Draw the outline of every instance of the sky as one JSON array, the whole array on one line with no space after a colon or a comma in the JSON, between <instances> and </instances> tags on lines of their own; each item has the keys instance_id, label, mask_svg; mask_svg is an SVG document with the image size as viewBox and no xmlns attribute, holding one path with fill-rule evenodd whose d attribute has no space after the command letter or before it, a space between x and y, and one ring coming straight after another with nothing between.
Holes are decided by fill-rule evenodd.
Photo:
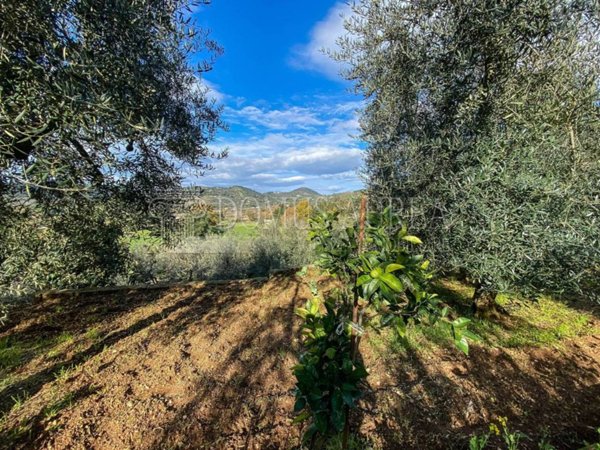
<instances>
[{"instance_id":1,"label":"sky","mask_svg":"<svg viewBox=\"0 0 600 450\"><path fill-rule=\"evenodd\" d=\"M346 3L321 0L263 0L255 2L236 0L214 0L210 5L198 7L193 16L199 26L210 31L210 36L224 48L224 54L217 59L212 70L204 75L202 82L210 89L210 94L223 108L223 119L229 126L229 131L219 133L210 148L217 151L227 148L230 154L226 159L214 162L214 169L201 177L189 173L184 180L185 185L222 186L240 185L260 191L286 191L306 186L324 194L361 189L362 183L357 171L362 164L363 146L357 138L358 132L357 110L361 105L361 98L351 92L351 85L339 75L340 65L321 52L323 48L335 49L337 37L344 33L343 19L351 12Z\"/></svg>"}]
</instances>

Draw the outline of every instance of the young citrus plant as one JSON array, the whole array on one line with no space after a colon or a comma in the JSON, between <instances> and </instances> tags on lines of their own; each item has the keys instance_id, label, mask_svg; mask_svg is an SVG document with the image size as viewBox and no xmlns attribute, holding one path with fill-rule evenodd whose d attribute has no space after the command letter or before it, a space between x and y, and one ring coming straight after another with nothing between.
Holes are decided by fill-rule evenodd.
<instances>
[{"instance_id":1,"label":"young citrus plant","mask_svg":"<svg viewBox=\"0 0 600 450\"><path fill-rule=\"evenodd\" d=\"M311 219L309 236L315 244L319 267L340 280L340 289L324 298L318 292L315 285L311 286L313 295L304 308L297 309L297 314L305 320L302 328L304 351L293 370L296 377L296 423L309 421L304 437L311 447L326 440L328 436L344 432L343 442L347 442L349 427L349 409L355 406L361 392L360 385L368 373L357 357L361 335L369 328L378 330L393 326L401 339L405 339L407 326L411 323L429 326L440 323L451 328L456 347L468 355L469 341L478 338L467 329L470 320L462 317L450 320L448 307L443 305L437 296L427 291L428 282L432 276L429 270L429 261L413 251L421 242L419 238L409 234L407 229L388 208L381 212L368 214L365 223L343 229L338 226L338 213L319 213Z\"/></svg>"}]
</instances>

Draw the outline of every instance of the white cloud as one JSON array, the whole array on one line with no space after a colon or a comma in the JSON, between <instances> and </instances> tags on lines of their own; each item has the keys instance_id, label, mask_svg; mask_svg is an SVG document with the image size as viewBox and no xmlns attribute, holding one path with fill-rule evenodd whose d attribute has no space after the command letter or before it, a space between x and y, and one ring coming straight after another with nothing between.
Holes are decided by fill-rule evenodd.
<instances>
[{"instance_id":1,"label":"white cloud","mask_svg":"<svg viewBox=\"0 0 600 450\"><path fill-rule=\"evenodd\" d=\"M213 100L217 103L222 104L227 96L219 90L218 85L210 81L205 78L201 78L196 75L196 80L191 89L197 89L202 91L207 96L209 100Z\"/></svg>"},{"instance_id":2,"label":"white cloud","mask_svg":"<svg viewBox=\"0 0 600 450\"><path fill-rule=\"evenodd\" d=\"M307 108L294 106L284 109L265 110L254 106L247 106L240 109L226 108L225 113L226 117L238 123L242 122L251 122L271 129L282 130L294 127L305 129L310 127L323 125L325 123L318 118L314 112Z\"/></svg>"},{"instance_id":3,"label":"white cloud","mask_svg":"<svg viewBox=\"0 0 600 450\"><path fill-rule=\"evenodd\" d=\"M236 110L230 107L226 108L227 119L234 119L239 126L246 127L251 123L252 131L248 138L239 133L231 137L224 135L215 144L215 149L229 148L229 158L214 162L215 170L200 178L189 175L186 183L216 186L241 185L262 191L271 190L286 190L307 185L322 192L359 189L362 185L357 172L363 161L363 152L360 144L353 136L358 135L358 124L356 111L357 103L353 101L337 101L332 98L324 98L314 105L292 106L285 108L274 108L247 106Z\"/></svg>"},{"instance_id":4,"label":"white cloud","mask_svg":"<svg viewBox=\"0 0 600 450\"><path fill-rule=\"evenodd\" d=\"M298 45L292 49L292 54L288 61L291 66L299 69L316 71L323 74L331 79L340 80L340 72L342 65L333 59L325 52L337 50L339 47L337 43L338 38L348 33L344 27L344 22L352 13L352 9L348 4L342 3L336 3L328 12L327 16L321 21L317 22L310 32L310 38L309 42L303 45Z\"/></svg>"}]
</instances>

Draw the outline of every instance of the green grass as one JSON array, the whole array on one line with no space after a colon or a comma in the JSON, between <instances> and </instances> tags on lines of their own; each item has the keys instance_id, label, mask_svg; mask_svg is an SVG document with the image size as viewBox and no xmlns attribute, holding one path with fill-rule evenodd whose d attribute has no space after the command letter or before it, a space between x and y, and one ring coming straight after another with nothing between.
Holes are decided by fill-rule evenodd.
<instances>
[{"instance_id":1,"label":"green grass","mask_svg":"<svg viewBox=\"0 0 600 450\"><path fill-rule=\"evenodd\" d=\"M14 368L20 364L24 353L24 349L22 345L18 342L14 341L9 337L4 338L0 339L0 369L7 370Z\"/></svg>"},{"instance_id":2,"label":"green grass","mask_svg":"<svg viewBox=\"0 0 600 450\"><path fill-rule=\"evenodd\" d=\"M473 330L485 339L487 343L493 346L509 347L544 346L560 347L563 340L594 333L594 327L590 324L591 318L588 314L579 311L562 302L546 297L542 297L536 302L523 303L517 310L512 312L508 324L479 320L473 323Z\"/></svg>"},{"instance_id":3,"label":"green grass","mask_svg":"<svg viewBox=\"0 0 600 450\"><path fill-rule=\"evenodd\" d=\"M11 412L19 410L27 400L29 397L29 393L25 392L20 393L22 394L18 394L14 396L11 396L11 400L13 401L13 404L11 408Z\"/></svg>"},{"instance_id":4,"label":"green grass","mask_svg":"<svg viewBox=\"0 0 600 450\"><path fill-rule=\"evenodd\" d=\"M34 341L17 341L11 336L0 339L0 370L5 371L10 371L23 364L40 354L47 351L47 356L52 358L62 354L61 347L66 344L70 344L74 339L73 335L69 333L64 333L54 338L40 338Z\"/></svg>"},{"instance_id":5,"label":"green grass","mask_svg":"<svg viewBox=\"0 0 600 450\"><path fill-rule=\"evenodd\" d=\"M75 338L73 334L68 332L64 332L59 335L53 338L49 346L53 347L47 352L46 356L51 359L56 358L64 353L65 347L69 345L74 342ZM89 330L89 332L93 330Z\"/></svg>"},{"instance_id":6,"label":"green grass","mask_svg":"<svg viewBox=\"0 0 600 450\"><path fill-rule=\"evenodd\" d=\"M258 236L259 232L258 225L254 223L248 223L236 222L232 228L227 231L227 234L237 237L242 238L250 238Z\"/></svg>"},{"instance_id":7,"label":"green grass","mask_svg":"<svg viewBox=\"0 0 600 450\"><path fill-rule=\"evenodd\" d=\"M63 365L53 374L55 379L58 383L62 383L66 382L67 379L72 376L77 369L78 367L75 365Z\"/></svg>"},{"instance_id":8,"label":"green grass","mask_svg":"<svg viewBox=\"0 0 600 450\"><path fill-rule=\"evenodd\" d=\"M5 436L6 440L5 444L8 444L6 448L11 448L10 444L18 441L22 439L26 436L30 436L33 427L33 423L31 421L24 419L16 426L10 429Z\"/></svg>"},{"instance_id":9,"label":"green grass","mask_svg":"<svg viewBox=\"0 0 600 450\"><path fill-rule=\"evenodd\" d=\"M84 336L85 338L90 340L95 341L101 338L102 334L100 330L95 327L93 328L88 329Z\"/></svg>"},{"instance_id":10,"label":"green grass","mask_svg":"<svg viewBox=\"0 0 600 450\"><path fill-rule=\"evenodd\" d=\"M10 397L13 402L11 408L3 413L0 417L0 428L2 428L5 424L9 415L14 412L18 411L29 398L29 392L23 391L21 393Z\"/></svg>"},{"instance_id":11,"label":"green grass","mask_svg":"<svg viewBox=\"0 0 600 450\"><path fill-rule=\"evenodd\" d=\"M71 406L74 398L74 393L70 392L57 401L50 405L45 407L42 412L45 420L50 420L57 416L61 410Z\"/></svg>"},{"instance_id":12,"label":"green grass","mask_svg":"<svg viewBox=\"0 0 600 450\"><path fill-rule=\"evenodd\" d=\"M496 320L478 319L471 316L470 306L473 288L454 279L442 279L433 284L433 289L441 299L451 305L459 314L472 319L469 329L481 337L480 345L488 347L518 348L529 347L548 347L561 348L566 340L581 336L600 332L598 328L592 325L590 315L577 309L570 303L542 296L538 301L525 301L505 295L499 295L497 300L499 304L510 308L510 315ZM442 325L431 326L409 326L406 341L400 342L392 332L368 339L377 351L382 352L386 349L393 353L404 353L407 348L427 353L439 348L453 348L451 331Z\"/></svg>"},{"instance_id":13,"label":"green grass","mask_svg":"<svg viewBox=\"0 0 600 450\"><path fill-rule=\"evenodd\" d=\"M74 337L72 333L66 332L64 332L54 338L54 345L68 344L73 342L74 341Z\"/></svg>"},{"instance_id":14,"label":"green grass","mask_svg":"<svg viewBox=\"0 0 600 450\"><path fill-rule=\"evenodd\" d=\"M5 373L4 370L0 370L0 391L2 391L11 385L17 382L19 378L14 375L15 374Z\"/></svg>"}]
</instances>

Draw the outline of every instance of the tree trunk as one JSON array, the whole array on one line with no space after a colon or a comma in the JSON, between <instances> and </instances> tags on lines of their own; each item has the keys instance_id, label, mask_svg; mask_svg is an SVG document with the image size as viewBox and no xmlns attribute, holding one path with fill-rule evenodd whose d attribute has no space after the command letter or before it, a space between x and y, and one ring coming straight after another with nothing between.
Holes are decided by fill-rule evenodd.
<instances>
[{"instance_id":1,"label":"tree trunk","mask_svg":"<svg viewBox=\"0 0 600 450\"><path fill-rule=\"evenodd\" d=\"M496 302L497 291L487 289L480 283L475 283L475 290L471 307L474 316L485 318L497 318L508 313L506 310Z\"/></svg>"}]
</instances>

